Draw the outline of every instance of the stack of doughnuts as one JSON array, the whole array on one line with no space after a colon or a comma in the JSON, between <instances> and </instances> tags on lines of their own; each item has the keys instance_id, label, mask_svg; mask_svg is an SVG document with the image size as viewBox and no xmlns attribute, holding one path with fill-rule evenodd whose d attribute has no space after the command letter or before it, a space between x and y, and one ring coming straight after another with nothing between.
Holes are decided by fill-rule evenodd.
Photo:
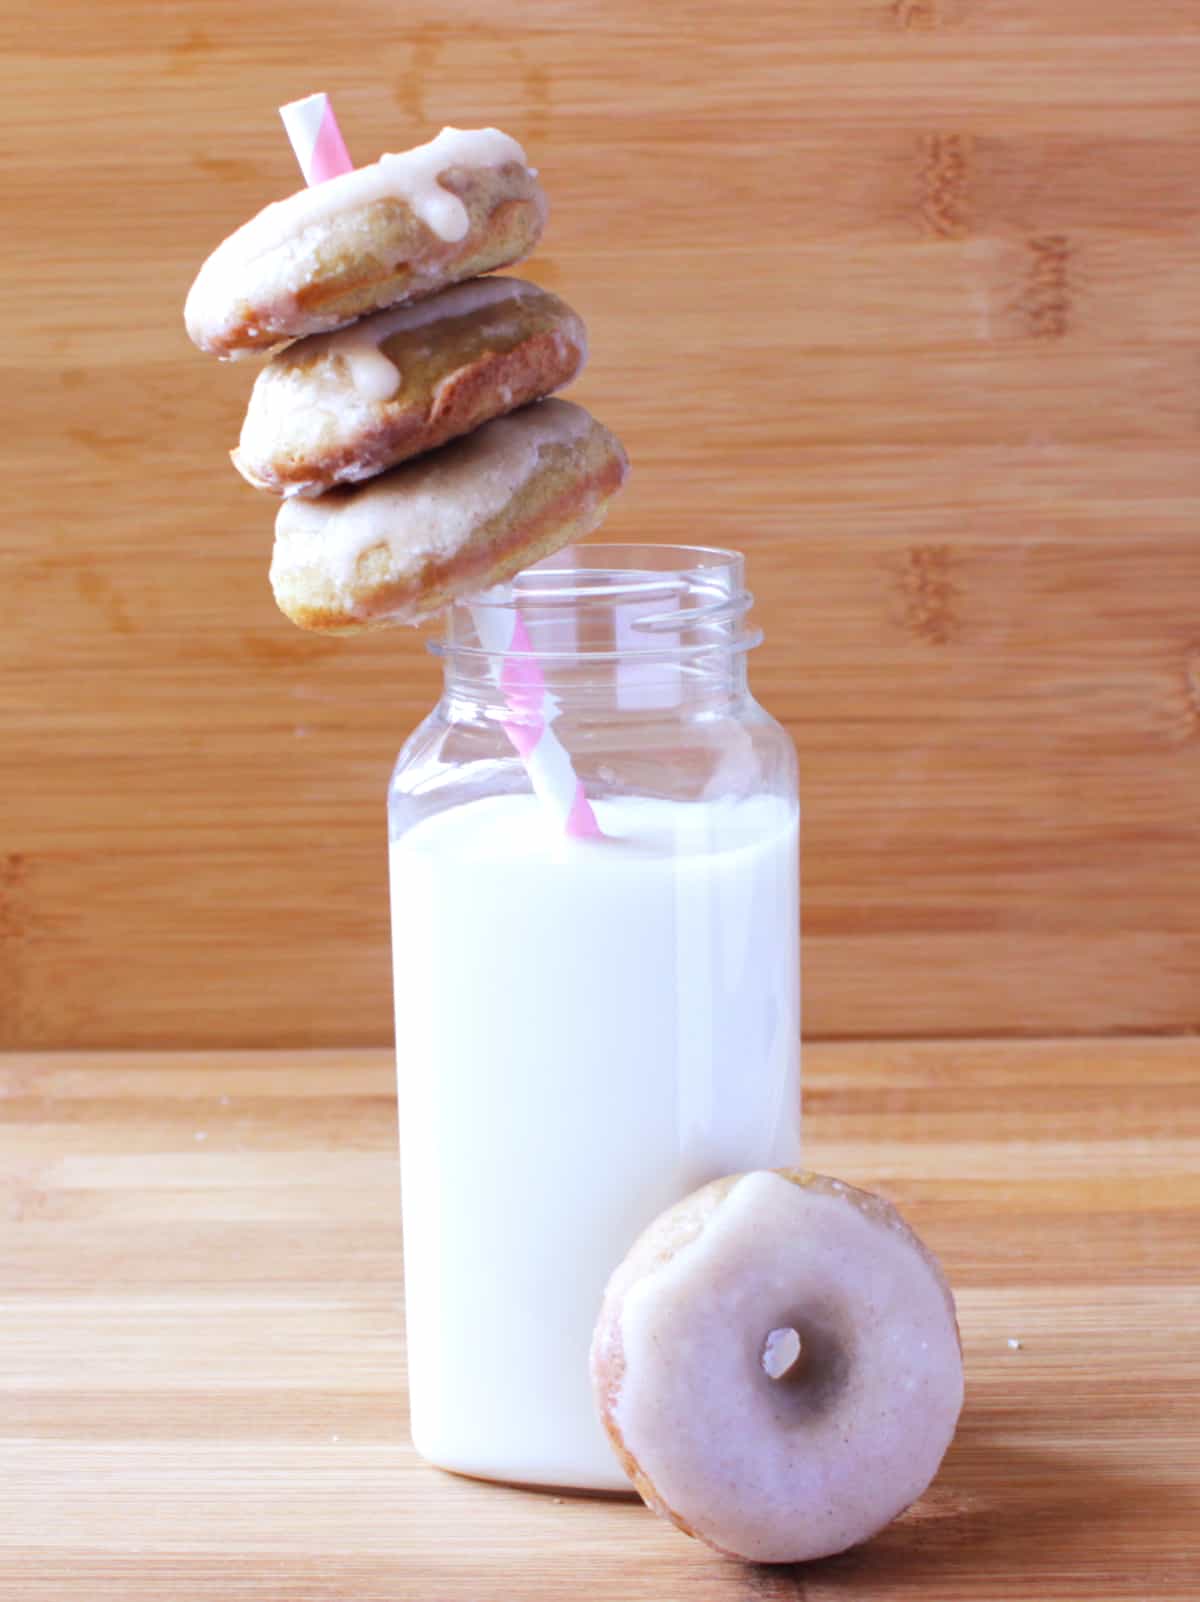
<instances>
[{"instance_id":1,"label":"stack of doughnuts","mask_svg":"<svg viewBox=\"0 0 1200 1602\"><path fill-rule=\"evenodd\" d=\"M280 498L270 579L279 608L300 627L338 634L422 620L459 598L489 587L596 527L628 471L626 453L613 435L578 405L547 398L579 374L588 350L582 320L559 298L524 280L479 276L528 256L546 224L546 199L518 143L497 130L445 130L428 144L380 160L270 205L224 241L204 263L188 295L184 320L197 346L226 359L266 352L232 461L249 483Z\"/></svg>"}]
</instances>

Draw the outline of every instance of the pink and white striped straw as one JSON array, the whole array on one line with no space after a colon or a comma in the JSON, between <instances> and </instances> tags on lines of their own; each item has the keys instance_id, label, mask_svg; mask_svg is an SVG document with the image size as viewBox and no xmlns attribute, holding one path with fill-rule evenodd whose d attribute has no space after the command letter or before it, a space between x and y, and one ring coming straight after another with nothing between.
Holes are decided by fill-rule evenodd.
<instances>
[{"instance_id":1,"label":"pink and white striped straw","mask_svg":"<svg viewBox=\"0 0 1200 1602\"><path fill-rule=\"evenodd\" d=\"M345 145L328 96L322 92L281 106L280 112L287 134L307 185L313 186L353 170L353 164Z\"/></svg>"},{"instance_id":2,"label":"pink and white striped straw","mask_svg":"<svg viewBox=\"0 0 1200 1602\"><path fill-rule=\"evenodd\" d=\"M470 606L480 643L489 653L493 675L514 718L503 725L507 736L522 759L536 795L571 837L600 839L602 831L569 756L551 726L559 708L548 688L521 615L513 609L482 604Z\"/></svg>"},{"instance_id":3,"label":"pink and white striped straw","mask_svg":"<svg viewBox=\"0 0 1200 1602\"><path fill-rule=\"evenodd\" d=\"M603 834L569 756L551 727L558 710L554 696L549 692L521 616L509 610L481 604L470 608L481 645L490 655L493 675L514 718L503 726L525 767L536 795L569 837L598 839ZM327 94L318 93L280 107L280 114L306 184L313 186L354 169Z\"/></svg>"}]
</instances>

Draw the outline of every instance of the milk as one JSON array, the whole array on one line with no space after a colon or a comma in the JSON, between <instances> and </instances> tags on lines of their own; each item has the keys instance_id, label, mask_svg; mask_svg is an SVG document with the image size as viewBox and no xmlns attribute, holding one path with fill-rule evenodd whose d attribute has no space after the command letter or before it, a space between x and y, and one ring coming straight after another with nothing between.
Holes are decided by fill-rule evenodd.
<instances>
[{"instance_id":1,"label":"milk","mask_svg":"<svg viewBox=\"0 0 1200 1602\"><path fill-rule=\"evenodd\" d=\"M602 841L564 839L532 795L501 795L473 801L421 820L391 844L391 869L408 1344L413 1438L419 1453L440 1466L490 1478L600 1489L629 1489L594 1412L586 1356L605 1281L643 1227L664 1207L718 1174L798 1161L799 1105L797 814L789 802L767 795L736 803L627 798L596 802Z\"/></svg>"}]
</instances>

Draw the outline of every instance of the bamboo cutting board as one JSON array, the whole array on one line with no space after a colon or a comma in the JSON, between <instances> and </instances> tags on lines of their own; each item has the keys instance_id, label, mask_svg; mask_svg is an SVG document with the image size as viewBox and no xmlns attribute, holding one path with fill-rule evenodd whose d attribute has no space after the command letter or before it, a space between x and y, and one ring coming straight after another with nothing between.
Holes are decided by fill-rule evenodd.
<instances>
[{"instance_id":1,"label":"bamboo cutting board","mask_svg":"<svg viewBox=\"0 0 1200 1602\"><path fill-rule=\"evenodd\" d=\"M929 1495L872 1544L805 1568L749 1568L715 1557L633 1504L482 1485L425 1468L408 1448L400 1287L400 1230L391 1064L384 1052L0 1057L0 1597L8 1602L551 1602L578 1594L596 1602L1194 1602L1200 1591L1200 1391L1196 1337L1200 1306L1200 1051L1193 1040L812 1047L805 1062L808 1161L891 1195L940 1255L957 1292L969 1387L959 1434Z\"/></svg>"},{"instance_id":2,"label":"bamboo cutting board","mask_svg":"<svg viewBox=\"0 0 1200 1602\"><path fill-rule=\"evenodd\" d=\"M0 1042L10 1046L384 1043L390 1030L381 796L395 749L434 699L434 668L407 632L351 644L305 638L276 615L265 581L272 512L228 468L250 374L210 364L185 342L179 310L197 262L233 225L298 183L274 107L319 86L330 90L359 159L424 138L444 123L501 125L524 140L552 196L552 224L528 274L572 299L591 325L593 358L577 393L627 439L635 470L612 535L744 546L768 642L752 666L760 696L796 736L805 775L807 1026L818 1035L1177 1031L1200 1025L1200 688L1196 240L1200 14L1189 0L762 0L756 5L564 0L501 8L481 0L180 0L170 5L9 0L0 19L7 243L0 269L6 522L0 557Z\"/></svg>"}]
</instances>

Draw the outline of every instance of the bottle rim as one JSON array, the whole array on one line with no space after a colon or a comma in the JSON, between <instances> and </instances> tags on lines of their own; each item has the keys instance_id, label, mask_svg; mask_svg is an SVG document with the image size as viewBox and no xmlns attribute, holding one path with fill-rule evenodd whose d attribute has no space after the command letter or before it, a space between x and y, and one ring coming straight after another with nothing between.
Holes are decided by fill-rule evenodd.
<instances>
[{"instance_id":1,"label":"bottle rim","mask_svg":"<svg viewBox=\"0 0 1200 1602\"><path fill-rule=\"evenodd\" d=\"M714 652L742 654L762 643L762 631L744 623L755 597L743 584L744 558L740 552L717 547L660 543L589 542L565 547L491 589L456 601L445 614L445 634L428 647L435 656L485 660L496 654L481 642L504 628L505 613L526 623L526 636L541 623L552 623L573 608L625 607L624 634L647 642L608 649L574 645L565 651L532 644L526 649L505 648L504 656L516 661L536 659L539 663L620 661L690 657ZM631 617L627 611L641 599L649 610Z\"/></svg>"}]
</instances>

